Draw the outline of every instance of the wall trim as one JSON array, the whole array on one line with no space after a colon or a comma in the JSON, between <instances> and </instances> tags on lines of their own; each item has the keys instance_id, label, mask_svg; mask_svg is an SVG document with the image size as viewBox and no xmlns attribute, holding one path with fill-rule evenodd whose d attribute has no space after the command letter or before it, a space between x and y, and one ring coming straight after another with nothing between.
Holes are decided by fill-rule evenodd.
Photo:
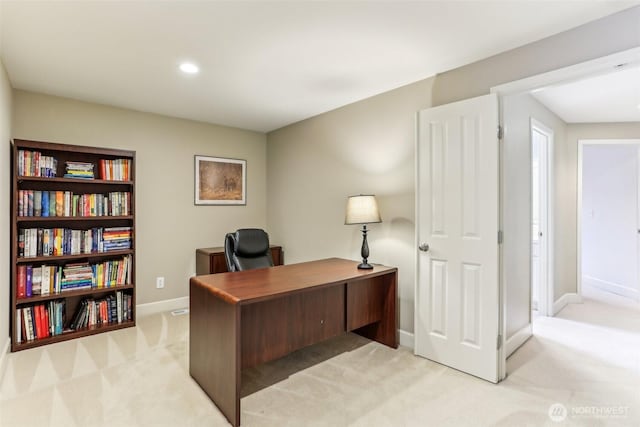
<instances>
[{"instance_id":1,"label":"wall trim","mask_svg":"<svg viewBox=\"0 0 640 427\"><path fill-rule=\"evenodd\" d=\"M142 304L138 304L136 307L136 317L142 317L154 314L169 311L181 308L189 307L189 296L183 297Z\"/></svg>"},{"instance_id":2,"label":"wall trim","mask_svg":"<svg viewBox=\"0 0 640 427\"><path fill-rule=\"evenodd\" d=\"M582 282L583 280L583 285L588 285L598 289L636 300L636 301L640 300L640 292L636 289L625 286L615 283L604 280L599 279L588 275L583 275Z\"/></svg>"},{"instance_id":3,"label":"wall trim","mask_svg":"<svg viewBox=\"0 0 640 427\"><path fill-rule=\"evenodd\" d=\"M557 314L570 303L582 303L582 299L580 295L576 293L567 293L554 302L553 308L553 312L554 316Z\"/></svg>"},{"instance_id":4,"label":"wall trim","mask_svg":"<svg viewBox=\"0 0 640 427\"><path fill-rule=\"evenodd\" d=\"M411 349L414 350L414 334L403 330L399 328L399 342L400 346L406 347Z\"/></svg>"},{"instance_id":5,"label":"wall trim","mask_svg":"<svg viewBox=\"0 0 640 427\"><path fill-rule=\"evenodd\" d=\"M571 82L586 77L609 71L617 64L626 63L635 65L638 61L638 55L640 52L640 47L636 47L620 52L618 52L591 60L584 61L576 64L564 67L495 86L489 89L493 93L497 93L504 95L520 93L528 91L532 89L541 88L557 84L561 82Z\"/></svg>"},{"instance_id":6,"label":"wall trim","mask_svg":"<svg viewBox=\"0 0 640 427\"><path fill-rule=\"evenodd\" d=\"M506 340L506 356L507 358L521 346L533 335L532 330L532 323L529 323L517 331L510 337Z\"/></svg>"},{"instance_id":7,"label":"wall trim","mask_svg":"<svg viewBox=\"0 0 640 427\"><path fill-rule=\"evenodd\" d=\"M6 341L2 348L0 355L0 379L4 377L4 372L6 360L8 359L7 356L9 353L11 340L10 337L7 337Z\"/></svg>"}]
</instances>

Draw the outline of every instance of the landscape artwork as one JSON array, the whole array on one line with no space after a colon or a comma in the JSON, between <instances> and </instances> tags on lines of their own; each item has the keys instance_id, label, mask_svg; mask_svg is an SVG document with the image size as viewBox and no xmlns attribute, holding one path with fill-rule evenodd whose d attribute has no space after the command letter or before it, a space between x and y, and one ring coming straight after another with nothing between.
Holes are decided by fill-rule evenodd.
<instances>
[{"instance_id":1,"label":"landscape artwork","mask_svg":"<svg viewBox=\"0 0 640 427\"><path fill-rule=\"evenodd\" d=\"M246 160L231 159L214 157L201 156L195 155L195 205L246 205Z\"/></svg>"}]
</instances>

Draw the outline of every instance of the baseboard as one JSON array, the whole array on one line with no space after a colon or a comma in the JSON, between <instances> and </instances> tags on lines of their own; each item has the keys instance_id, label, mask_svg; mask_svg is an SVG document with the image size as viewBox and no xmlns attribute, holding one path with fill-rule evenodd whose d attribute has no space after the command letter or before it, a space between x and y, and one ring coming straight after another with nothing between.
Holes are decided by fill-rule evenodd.
<instances>
[{"instance_id":1,"label":"baseboard","mask_svg":"<svg viewBox=\"0 0 640 427\"><path fill-rule=\"evenodd\" d=\"M413 350L414 350L414 334L400 329L399 332L399 342L400 346L407 347Z\"/></svg>"},{"instance_id":2,"label":"baseboard","mask_svg":"<svg viewBox=\"0 0 640 427\"><path fill-rule=\"evenodd\" d=\"M625 297L633 299L637 301L640 300L640 292L637 290L611 282L603 280L587 275L583 275L582 282L583 280L583 285L588 285L597 288L601 290L619 295Z\"/></svg>"},{"instance_id":3,"label":"baseboard","mask_svg":"<svg viewBox=\"0 0 640 427\"><path fill-rule=\"evenodd\" d=\"M532 324L530 323L524 327L517 331L510 337L506 341L505 347L506 353L506 357L508 357L528 340L532 335Z\"/></svg>"},{"instance_id":4,"label":"baseboard","mask_svg":"<svg viewBox=\"0 0 640 427\"><path fill-rule=\"evenodd\" d=\"M8 353L9 353L10 345L11 342L10 337L7 337L6 341L2 348L0 355L0 380L4 377L4 373L5 365Z\"/></svg>"},{"instance_id":5,"label":"baseboard","mask_svg":"<svg viewBox=\"0 0 640 427\"><path fill-rule=\"evenodd\" d=\"M571 303L581 303L582 301L581 297L576 293L567 293L554 302L553 307L553 314L554 316L560 312L566 306Z\"/></svg>"},{"instance_id":6,"label":"baseboard","mask_svg":"<svg viewBox=\"0 0 640 427\"><path fill-rule=\"evenodd\" d=\"M189 307L189 296L166 300L143 304L138 304L136 307L136 317L142 317L154 314L169 311L182 308Z\"/></svg>"}]
</instances>

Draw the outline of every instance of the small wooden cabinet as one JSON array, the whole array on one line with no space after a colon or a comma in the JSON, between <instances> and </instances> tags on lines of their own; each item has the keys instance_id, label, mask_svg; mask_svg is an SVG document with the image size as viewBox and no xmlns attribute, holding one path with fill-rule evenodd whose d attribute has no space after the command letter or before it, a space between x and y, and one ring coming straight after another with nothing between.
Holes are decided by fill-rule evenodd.
<instances>
[{"instance_id":1,"label":"small wooden cabinet","mask_svg":"<svg viewBox=\"0 0 640 427\"><path fill-rule=\"evenodd\" d=\"M196 250L196 275L202 275L228 272L224 252L224 247L214 247L210 248L200 248ZM281 246L271 245L270 246L271 253L274 265L283 265L283 255Z\"/></svg>"}]
</instances>

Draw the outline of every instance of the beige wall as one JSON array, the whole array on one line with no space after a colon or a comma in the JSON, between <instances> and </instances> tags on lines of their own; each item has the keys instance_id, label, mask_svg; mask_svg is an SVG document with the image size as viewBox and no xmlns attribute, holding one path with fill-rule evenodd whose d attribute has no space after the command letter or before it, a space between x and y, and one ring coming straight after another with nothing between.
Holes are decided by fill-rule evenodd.
<instances>
[{"instance_id":1,"label":"beige wall","mask_svg":"<svg viewBox=\"0 0 640 427\"><path fill-rule=\"evenodd\" d=\"M136 150L136 186L137 300L139 304L188 296L188 277L195 273L195 249L199 247L221 246L226 232L242 227L266 227L266 138L264 134L220 126L144 113L21 91L14 91L14 113L12 134L14 138ZM194 206L194 158L196 154L246 159L248 167L247 206ZM156 276L165 276L165 289L155 289Z\"/></svg>"},{"instance_id":2,"label":"beige wall","mask_svg":"<svg viewBox=\"0 0 640 427\"><path fill-rule=\"evenodd\" d=\"M640 123L628 123L604 123L582 124L569 124L567 130L567 161L564 172L562 194L558 195L558 204L562 203L562 208L556 211L561 215L561 221L577 225L577 163L578 141L582 139L640 139ZM575 225L566 230L565 238L556 249L571 254L572 258L567 260L568 264L567 268L572 268L573 277L576 278L577 268L577 229ZM560 289L556 284L556 291L564 293L576 292L576 287L575 283L563 282L566 287Z\"/></svg>"},{"instance_id":3,"label":"beige wall","mask_svg":"<svg viewBox=\"0 0 640 427\"><path fill-rule=\"evenodd\" d=\"M505 129L503 147L503 225L504 236L503 253L503 274L506 298L506 335L508 339L516 332L529 324L531 320L530 302L531 276L531 152L530 125L532 117L554 131L553 157L554 161L554 174L559 174L558 169L562 169L566 162L566 123L528 94L506 96L503 100L503 121ZM575 276L567 278L557 273L567 270L563 266L567 261L567 254L556 249L554 253L556 257L554 264L558 265L554 275L554 281L572 280L575 285ZM571 228L573 223L556 223L556 229L560 239L564 236L566 228ZM551 189L552 204L558 205L556 189ZM575 266L575 255L572 260Z\"/></svg>"},{"instance_id":4,"label":"beige wall","mask_svg":"<svg viewBox=\"0 0 640 427\"><path fill-rule=\"evenodd\" d=\"M537 42L350 105L292 125L268 134L268 224L274 240L285 246L287 262L330 256L341 256L357 259L359 255L360 235L354 226L342 226L346 195L368 192L379 194L384 223L372 227L371 237L372 261L399 266L400 274L400 329L413 332L414 276L415 272L414 213L415 196L414 179L414 114L420 109L485 94L494 86L636 47L640 45L640 6ZM556 188L556 198L563 197L569 187ZM562 151L556 155L568 159L571 153ZM571 283L570 279L561 276L559 283ZM559 220L566 223L572 219L565 216ZM556 250L564 250L565 241Z\"/></svg>"},{"instance_id":5,"label":"beige wall","mask_svg":"<svg viewBox=\"0 0 640 427\"><path fill-rule=\"evenodd\" d=\"M432 80L428 79L312 118L268 134L268 225L273 241L284 245L286 263L336 256L359 260L362 237L358 226L344 226L345 209L347 196L357 194L376 194L383 219L382 224L371 224L368 237L371 254L370 261L399 267L400 329L413 332L414 270L415 191L414 120L415 112L430 106Z\"/></svg>"},{"instance_id":6,"label":"beige wall","mask_svg":"<svg viewBox=\"0 0 640 427\"><path fill-rule=\"evenodd\" d=\"M12 91L4 66L0 60L0 141L4 141L6 147L0 150L0 206L3 206L0 210L0 331L0 359L9 335L10 297L10 216L9 208L10 204L10 152L8 145L11 137Z\"/></svg>"}]
</instances>

